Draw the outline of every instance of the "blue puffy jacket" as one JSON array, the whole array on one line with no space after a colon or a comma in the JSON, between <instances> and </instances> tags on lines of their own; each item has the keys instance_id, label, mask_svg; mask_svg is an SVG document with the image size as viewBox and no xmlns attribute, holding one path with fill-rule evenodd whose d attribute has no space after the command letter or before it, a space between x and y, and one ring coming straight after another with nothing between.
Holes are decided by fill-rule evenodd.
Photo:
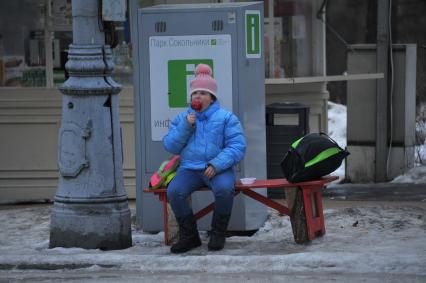
<instances>
[{"instance_id":1,"label":"blue puffy jacket","mask_svg":"<svg viewBox=\"0 0 426 283\"><path fill-rule=\"evenodd\" d=\"M203 112L196 112L196 122L194 128L187 120L187 115L194 111L190 108L179 114L173 121L168 132L163 139L163 143L166 150L174 154L179 154L181 158L180 166L184 168L198 170L204 170L210 163L215 169L216 173L223 171L238 163L244 157L246 145L242 127L237 117L232 113L220 107L219 101L216 101Z\"/></svg>"}]
</instances>

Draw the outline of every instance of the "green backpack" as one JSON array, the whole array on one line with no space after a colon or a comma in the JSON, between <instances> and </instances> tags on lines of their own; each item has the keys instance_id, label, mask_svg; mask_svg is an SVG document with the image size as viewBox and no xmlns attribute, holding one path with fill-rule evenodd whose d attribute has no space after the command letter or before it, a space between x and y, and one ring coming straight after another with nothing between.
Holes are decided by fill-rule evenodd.
<instances>
[{"instance_id":1,"label":"green backpack","mask_svg":"<svg viewBox=\"0 0 426 283\"><path fill-rule=\"evenodd\" d=\"M300 182L318 179L335 171L341 164L344 158L350 153L343 149L333 140L327 135L323 133L312 133L300 138L292 143L287 153L281 163L282 171L289 182Z\"/></svg>"}]
</instances>

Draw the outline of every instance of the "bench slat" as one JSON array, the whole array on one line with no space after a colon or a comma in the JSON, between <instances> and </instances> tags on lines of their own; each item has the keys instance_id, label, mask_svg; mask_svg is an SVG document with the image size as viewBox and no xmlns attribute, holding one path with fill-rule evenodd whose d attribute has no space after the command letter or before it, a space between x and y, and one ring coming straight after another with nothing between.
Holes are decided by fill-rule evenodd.
<instances>
[{"instance_id":1,"label":"bench slat","mask_svg":"<svg viewBox=\"0 0 426 283\"><path fill-rule=\"evenodd\" d=\"M289 182L285 179L274 179L260 180L256 180L253 184L243 185L239 180L236 184L236 189L243 190L243 189L260 188L280 188L289 187L308 186L312 186L323 185L338 179L338 177L336 176L329 176L331 177L327 177L313 181L295 183L291 183Z\"/></svg>"},{"instance_id":2,"label":"bench slat","mask_svg":"<svg viewBox=\"0 0 426 283\"><path fill-rule=\"evenodd\" d=\"M310 186L314 186L323 185L331 182L339 178L336 176L325 177L317 180L297 183L290 183L285 179L275 179L257 180L252 184L244 185L238 180L235 185L235 190L239 191L256 188L280 188L291 187ZM166 192L166 188L162 188L153 190L148 188L143 190L144 192L153 193L162 193ZM200 188L198 191L209 190L208 188Z\"/></svg>"}]
</instances>

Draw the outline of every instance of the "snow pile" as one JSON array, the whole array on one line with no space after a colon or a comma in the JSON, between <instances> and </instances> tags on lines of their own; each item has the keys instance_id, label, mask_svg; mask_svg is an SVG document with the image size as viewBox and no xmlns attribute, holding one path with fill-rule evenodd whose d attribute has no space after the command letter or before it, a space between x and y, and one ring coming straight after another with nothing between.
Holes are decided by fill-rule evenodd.
<instances>
[{"instance_id":1,"label":"snow pile","mask_svg":"<svg viewBox=\"0 0 426 283\"><path fill-rule=\"evenodd\" d=\"M404 174L395 178L391 183L413 183L417 184L426 183L426 145L425 141L426 133L426 123L422 120L417 120L416 123L416 142L420 144L415 146L415 167L410 170Z\"/></svg>"},{"instance_id":2,"label":"snow pile","mask_svg":"<svg viewBox=\"0 0 426 283\"><path fill-rule=\"evenodd\" d=\"M395 179L390 182L392 183L410 183L419 184L426 183L426 166L418 166L411 169L407 172L406 173L395 178Z\"/></svg>"},{"instance_id":3,"label":"snow pile","mask_svg":"<svg viewBox=\"0 0 426 283\"><path fill-rule=\"evenodd\" d=\"M60 265L77 264L83 268L115 268L123 270L137 270L149 272L199 272L222 273L271 272L287 273L296 272L332 272L356 274L370 273L405 274L426 275L426 227L424 219L426 214L424 207L408 206L374 206L359 208L325 209L327 233L324 237L316 239L308 245L299 245L294 242L289 218L280 216L271 210L264 226L253 237L231 237L227 239L226 249L218 252L208 252L206 245L206 232L202 233L203 246L182 255L171 255L168 247L163 245L163 233L151 234L133 230L133 247L124 250L112 251L88 250L76 248L67 249L63 248L48 249L50 205L32 208L0 210L0 221L2 225L0 232L0 265L39 264Z\"/></svg>"},{"instance_id":4,"label":"snow pile","mask_svg":"<svg viewBox=\"0 0 426 283\"><path fill-rule=\"evenodd\" d=\"M414 151L415 149L415 167L410 170L404 174L395 178L391 183L413 183L417 184L426 183L426 144L425 140L426 134L426 123L422 120L416 121L416 141L421 145L416 145Z\"/></svg>"},{"instance_id":5,"label":"snow pile","mask_svg":"<svg viewBox=\"0 0 426 283\"><path fill-rule=\"evenodd\" d=\"M328 133L330 137L338 143L340 147L345 148L347 144L347 137L346 133L347 123L347 110L346 106L339 104L334 103L329 101L328 104ZM342 180L345 176L345 165L343 161L342 164L337 170L332 173L332 175L339 176Z\"/></svg>"},{"instance_id":6,"label":"snow pile","mask_svg":"<svg viewBox=\"0 0 426 283\"><path fill-rule=\"evenodd\" d=\"M415 160L418 165L425 164L426 164L426 148L425 144L426 140L426 122L423 118L419 117L425 115L425 110L424 112L425 107L423 104L421 108L422 114L416 118L415 132L416 134L416 145L415 150L416 160Z\"/></svg>"}]
</instances>

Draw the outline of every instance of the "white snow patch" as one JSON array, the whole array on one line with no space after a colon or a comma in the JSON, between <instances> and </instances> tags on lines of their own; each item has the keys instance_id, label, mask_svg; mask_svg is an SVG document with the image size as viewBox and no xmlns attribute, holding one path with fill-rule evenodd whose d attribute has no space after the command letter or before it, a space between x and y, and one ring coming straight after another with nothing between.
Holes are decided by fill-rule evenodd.
<instances>
[{"instance_id":1,"label":"white snow patch","mask_svg":"<svg viewBox=\"0 0 426 283\"><path fill-rule=\"evenodd\" d=\"M203 246L181 255L171 254L169 248L163 244L163 233L153 234L133 230L133 247L124 250L106 251L73 248L68 249L60 248L48 249L50 205L46 205L33 208L0 210L0 222L2 226L0 233L0 264L70 264L74 263L87 264L94 270L98 270L107 265L124 270L161 271L187 271L217 273L270 272L329 272L406 274L426 275L426 240L425 209L421 207L398 207L376 206L369 207L325 209L326 231L325 237L316 239L307 245L299 245L294 242L289 218L269 210L267 222L251 237L231 237L227 239L226 249L218 252L207 251L205 233L203 233Z\"/></svg>"},{"instance_id":2,"label":"white snow patch","mask_svg":"<svg viewBox=\"0 0 426 283\"><path fill-rule=\"evenodd\" d=\"M412 183L417 184L426 183L426 166L418 166L411 169L407 172L404 174L397 177L393 180L390 182L395 183Z\"/></svg>"},{"instance_id":3,"label":"white snow patch","mask_svg":"<svg viewBox=\"0 0 426 283\"><path fill-rule=\"evenodd\" d=\"M330 137L338 143L340 147L345 148L347 144L347 110L346 106L328 101L328 133ZM337 170L332 173L332 175L337 176L342 180L345 176L345 164L343 161L342 164Z\"/></svg>"}]
</instances>

